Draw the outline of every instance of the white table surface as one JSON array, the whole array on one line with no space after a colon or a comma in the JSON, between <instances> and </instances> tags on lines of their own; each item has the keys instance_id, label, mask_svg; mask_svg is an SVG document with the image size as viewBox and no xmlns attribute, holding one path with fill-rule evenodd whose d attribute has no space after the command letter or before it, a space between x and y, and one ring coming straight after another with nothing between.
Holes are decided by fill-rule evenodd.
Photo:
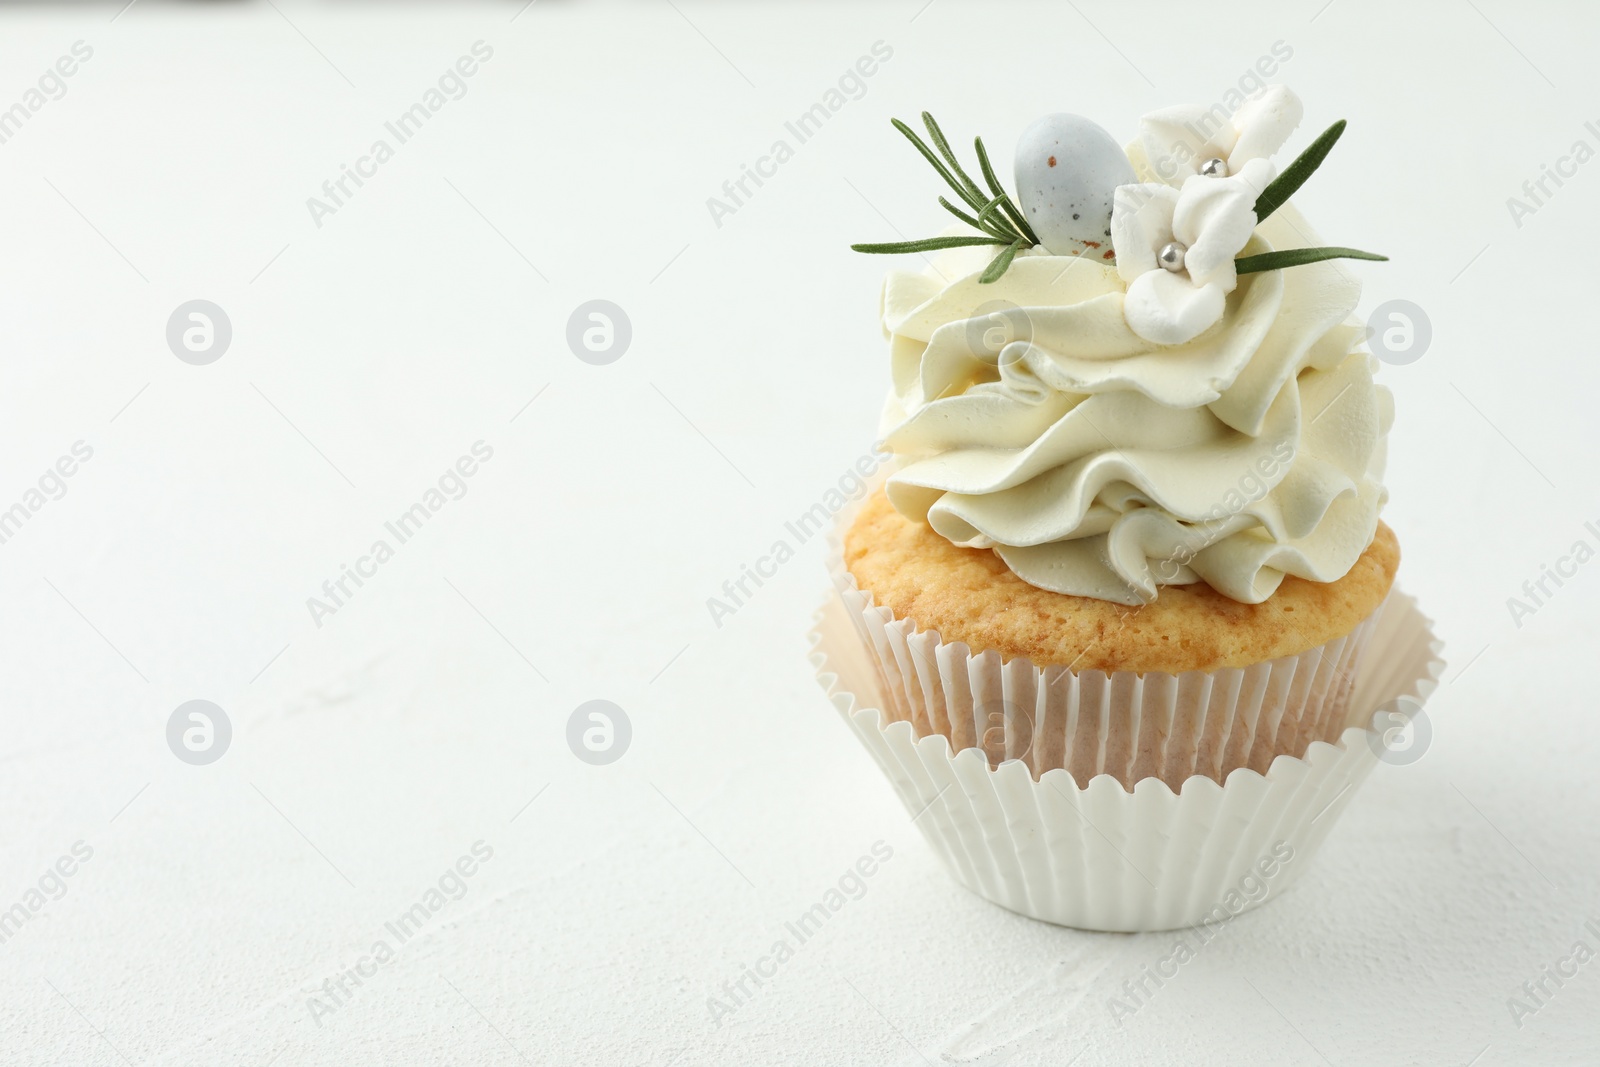
<instances>
[{"instance_id":1,"label":"white table surface","mask_svg":"<svg viewBox=\"0 0 1600 1067\"><path fill-rule=\"evenodd\" d=\"M1600 563L1585 566L1520 627L1505 603L1600 521L1595 420L1600 162L1589 162L1518 228L1505 202L1581 138L1600 149L1595 10L1574 4L1298 2L1231 5L1225 17L1110 3L634 4L280 4L12 6L0 14L0 109L82 40L94 54L0 150L1 510L81 440L94 454L0 549L0 910L18 903L77 842L93 853L0 949L0 1061L9 1064L1082 1064L1582 1064L1600 1057L1600 962L1590 962L1519 1026L1506 1004L1600 918L1593 670ZM1169 949L1172 935L1097 935L1050 927L998 910L953 884L813 682L803 636L824 589L820 544L809 543L719 628L705 605L867 448L888 368L874 316L882 262L845 247L940 226L932 177L886 123L930 108L963 140L980 131L1003 160L1022 126L1044 111L1075 110L1130 138L1144 110L1217 97L1278 40L1293 48L1279 75L1308 105L1291 150L1341 115L1350 132L1298 201L1326 236L1394 257L1366 266L1362 314L1395 297L1424 307L1435 332L1425 357L1382 373L1397 399L1386 517L1403 539L1402 581L1437 621L1451 660L1424 759L1377 770L1304 879L1282 898L1236 921L1132 1018L1113 1022L1107 1000ZM320 229L305 204L480 39L493 58ZM719 1027L706 1005L878 840L894 851L865 889ZM480 439L493 459L320 628L305 605ZM827 125L719 228L705 204L880 40L894 53ZM494 854L397 954L329 1013L307 1005L479 840ZM209 767L180 763L164 740L172 709L196 697L217 702L234 725L231 748ZM574 307L600 297L626 309L634 339L615 364L581 363L563 339ZM163 336L172 309L200 297L227 311L232 347L207 367L178 361ZM600 697L626 709L633 743L608 767L580 763L565 743L572 709Z\"/></svg>"}]
</instances>

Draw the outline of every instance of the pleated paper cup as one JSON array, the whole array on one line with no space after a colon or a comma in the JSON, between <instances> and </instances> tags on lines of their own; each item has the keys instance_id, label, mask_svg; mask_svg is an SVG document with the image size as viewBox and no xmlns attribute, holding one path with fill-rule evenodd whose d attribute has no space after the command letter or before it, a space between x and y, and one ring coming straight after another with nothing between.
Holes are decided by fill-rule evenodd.
<instances>
[{"instance_id":1,"label":"pleated paper cup","mask_svg":"<svg viewBox=\"0 0 1600 1067\"><path fill-rule=\"evenodd\" d=\"M837 590L817 617L812 658L824 690L890 780L921 831L957 881L995 903L1037 919L1095 930L1145 931L1221 922L1279 893L1303 872L1359 785L1386 750L1372 715L1401 701L1418 710L1442 673L1441 647L1412 599L1398 591L1351 635L1307 653L1240 671L1171 675L1067 671L970 651L896 619L836 573Z\"/></svg>"},{"instance_id":2,"label":"pleated paper cup","mask_svg":"<svg viewBox=\"0 0 1600 1067\"><path fill-rule=\"evenodd\" d=\"M991 767L1016 759L1036 778L1048 770L1066 769L1080 787L1105 774L1129 790L1145 778L1158 778L1176 792L1193 775L1205 775L1220 783L1239 767L1264 773L1279 754L1301 756L1313 741L1335 742L1350 723L1351 697L1362 656L1382 615L1383 605L1346 635L1300 653L1243 668L1179 673L1078 671L1059 666L1040 668L1024 657L1006 661L995 650L973 655L965 642L950 643L877 605L846 568L837 539L833 540L829 563L832 580L878 670L883 710L890 721L908 721L919 737L942 734L956 751L981 748Z\"/></svg>"}]
</instances>

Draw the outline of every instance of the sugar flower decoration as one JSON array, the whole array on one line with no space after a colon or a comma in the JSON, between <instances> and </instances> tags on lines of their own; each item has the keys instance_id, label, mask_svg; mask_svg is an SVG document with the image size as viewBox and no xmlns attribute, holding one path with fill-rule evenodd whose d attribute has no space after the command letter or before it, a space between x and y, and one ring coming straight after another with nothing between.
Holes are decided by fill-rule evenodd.
<instances>
[{"instance_id":1,"label":"sugar flower decoration","mask_svg":"<svg viewBox=\"0 0 1600 1067\"><path fill-rule=\"evenodd\" d=\"M1275 175L1275 167L1264 158L1247 161L1235 177L1192 175L1178 189L1159 183L1124 184L1115 191L1111 224L1118 273L1128 285L1123 314L1130 328L1143 339L1165 345L1182 344L1198 336L1222 317L1226 298L1237 286L1236 256L1249 241L1258 221L1254 206Z\"/></svg>"},{"instance_id":2,"label":"sugar flower decoration","mask_svg":"<svg viewBox=\"0 0 1600 1067\"><path fill-rule=\"evenodd\" d=\"M1223 174L1237 174L1252 160L1268 159L1283 146L1302 118L1303 108L1298 96L1282 85L1270 85L1254 93L1230 115L1219 105L1208 108L1196 105L1175 106L1152 112L1140 119L1140 139L1155 175L1167 185L1182 186L1189 177L1201 173L1208 162L1221 161Z\"/></svg>"}]
</instances>

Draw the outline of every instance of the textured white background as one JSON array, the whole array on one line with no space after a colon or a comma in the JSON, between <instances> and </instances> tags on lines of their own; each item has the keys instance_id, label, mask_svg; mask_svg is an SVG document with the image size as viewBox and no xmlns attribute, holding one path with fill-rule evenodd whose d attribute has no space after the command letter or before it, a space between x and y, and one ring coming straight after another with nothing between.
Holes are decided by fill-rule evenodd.
<instances>
[{"instance_id":1,"label":"textured white background","mask_svg":"<svg viewBox=\"0 0 1600 1067\"><path fill-rule=\"evenodd\" d=\"M1590 963L1519 1029L1505 1003L1600 917L1593 670L1600 563L1591 563L1519 629L1505 602L1600 520L1594 322L1600 162L1590 162L1519 230L1505 202L1600 120L1593 8L1496 0L1407 5L1339 0L1232 6L1218 18L1144 4L537 4L281 4L14 7L0 13L0 108L80 39L95 56L0 152L0 509L81 438L95 455L0 551L0 909L15 903L80 838L95 851L56 899L0 947L0 1061L9 1064L1084 1064L1593 1064L1600 962ZM1303 881L1265 909L1239 919L1132 1019L1113 1024L1106 999L1171 947L1171 935L1094 935L1048 927L992 908L948 880L811 679L802 637L825 584L815 542L718 629L704 603L820 495L869 444L887 369L874 317L882 261L847 253L848 242L920 235L942 225L932 175L886 124L929 107L963 143L980 131L1000 158L1038 113L1076 110L1128 138L1144 110L1216 99L1279 39L1294 49L1280 75L1308 104L1293 150L1341 115L1351 129L1299 203L1328 237L1394 257L1368 267L1362 313L1393 297L1425 307L1436 335L1424 359L1383 373L1397 400L1387 519L1402 535L1404 584L1438 621L1452 660L1422 761L1378 770ZM347 206L315 228L304 203L481 38L495 57ZM305 603L480 438L495 458L335 616L315 626ZM319 1025L305 1003L480 838L495 855L425 932ZM715 226L704 204L881 39L894 57L738 214ZM714 1027L706 1005L879 839L894 857L750 1002ZM222 704L236 727L231 751L209 768L181 764L163 740L170 711L197 696ZM218 302L233 320L232 349L206 368L179 363L163 340L171 310L194 297ZM599 696L627 709L635 739L617 764L585 766L564 742L571 709ZM570 311L596 297L626 308L635 338L619 363L586 366L563 341Z\"/></svg>"}]
</instances>

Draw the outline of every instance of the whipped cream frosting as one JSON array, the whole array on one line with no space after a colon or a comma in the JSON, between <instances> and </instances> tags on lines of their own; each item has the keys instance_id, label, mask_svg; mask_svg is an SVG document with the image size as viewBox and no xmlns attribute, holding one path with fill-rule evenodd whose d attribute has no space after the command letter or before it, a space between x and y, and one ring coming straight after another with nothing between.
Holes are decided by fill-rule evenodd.
<instances>
[{"instance_id":1,"label":"whipped cream frosting","mask_svg":"<svg viewBox=\"0 0 1600 1067\"><path fill-rule=\"evenodd\" d=\"M922 272L893 270L885 280L881 316L890 343L892 384L879 431L897 463L886 488L894 508L961 546L994 549L1017 576L1042 589L1135 605L1155 598L1160 586L1203 581L1234 600L1258 604L1272 595L1286 574L1328 583L1345 575L1372 540L1386 492L1381 482L1393 399L1372 377L1376 362L1363 345L1363 325L1352 316L1361 288L1347 264L1331 261L1238 276L1215 323L1185 344L1157 344L1133 332L1124 313L1130 284L1103 258L1048 255L1042 247L1023 253L996 283L978 283L993 249L961 248L939 253ZM1291 203L1257 226L1241 254L1318 245L1318 237ZM1154 176L1141 145L1128 152L1145 181Z\"/></svg>"}]
</instances>

